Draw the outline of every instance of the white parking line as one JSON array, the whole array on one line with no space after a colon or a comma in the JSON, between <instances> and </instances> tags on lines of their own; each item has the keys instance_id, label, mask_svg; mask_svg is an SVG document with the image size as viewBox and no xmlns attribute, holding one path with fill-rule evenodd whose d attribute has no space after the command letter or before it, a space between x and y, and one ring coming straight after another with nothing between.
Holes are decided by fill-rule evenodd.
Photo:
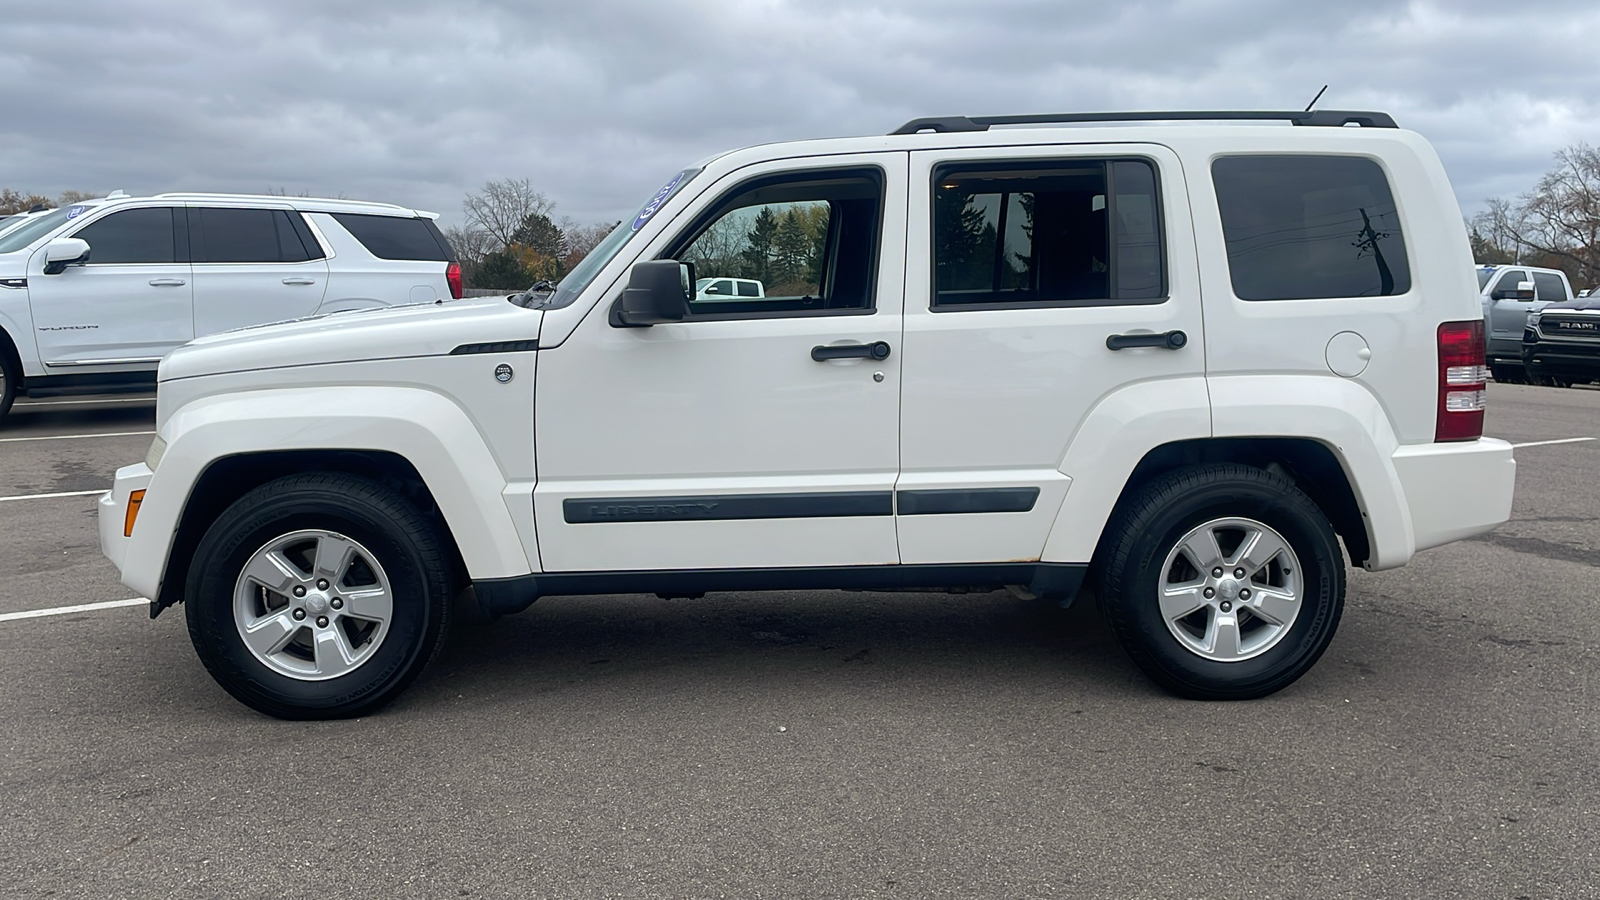
<instances>
[{"instance_id":1,"label":"white parking line","mask_svg":"<svg viewBox=\"0 0 1600 900\"><path fill-rule=\"evenodd\" d=\"M146 397L91 400L41 401L22 401L14 403L13 409L49 407L51 406L93 404L120 403L153 403L157 400L154 396Z\"/></svg>"},{"instance_id":2,"label":"white parking line","mask_svg":"<svg viewBox=\"0 0 1600 900\"><path fill-rule=\"evenodd\" d=\"M77 605L0 614L0 622L61 615L148 604L148 598L137 597L127 599Z\"/></svg>"},{"instance_id":3,"label":"white parking line","mask_svg":"<svg viewBox=\"0 0 1600 900\"><path fill-rule=\"evenodd\" d=\"M1586 442L1598 440L1594 437L1573 437L1575 438L1558 439L1511 444L1513 448L1520 448Z\"/></svg>"},{"instance_id":4,"label":"white parking line","mask_svg":"<svg viewBox=\"0 0 1600 900\"><path fill-rule=\"evenodd\" d=\"M110 433L92 433L86 434L0 438L0 443L7 442L22 442L113 437L152 435L157 433L153 430L142 431Z\"/></svg>"},{"instance_id":5,"label":"white parking line","mask_svg":"<svg viewBox=\"0 0 1600 900\"><path fill-rule=\"evenodd\" d=\"M48 499L97 495L105 494L107 489L94 489L81 491L61 492L0 497L0 502L27 500Z\"/></svg>"}]
</instances>

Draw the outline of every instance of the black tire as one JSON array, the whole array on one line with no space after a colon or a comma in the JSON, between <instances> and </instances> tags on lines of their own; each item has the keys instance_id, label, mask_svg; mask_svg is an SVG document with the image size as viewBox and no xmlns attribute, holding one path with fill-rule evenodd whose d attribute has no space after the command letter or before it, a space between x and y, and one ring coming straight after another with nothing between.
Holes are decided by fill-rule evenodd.
<instances>
[{"instance_id":1,"label":"black tire","mask_svg":"<svg viewBox=\"0 0 1600 900\"><path fill-rule=\"evenodd\" d=\"M1491 374L1494 381L1498 383L1515 384L1528 384L1528 377L1524 368L1520 365L1496 362L1490 365Z\"/></svg>"},{"instance_id":2,"label":"black tire","mask_svg":"<svg viewBox=\"0 0 1600 900\"><path fill-rule=\"evenodd\" d=\"M1100 604L1117 639L1134 663L1159 684L1181 697L1208 700L1237 700L1264 697L1291 684L1313 666L1332 640L1341 616L1345 591L1344 560L1332 526L1319 508L1288 479L1261 469L1235 464L1214 464L1175 471L1157 478L1122 503L1097 554ZM1216 521L1238 518L1266 525L1285 540L1300 568L1300 594L1295 616L1267 648L1251 658L1222 662L1187 648L1158 606L1160 587L1173 574L1165 569L1168 557L1190 531ZM1223 593L1254 586L1250 580L1228 582ZM1234 613L1240 623L1256 624L1243 611ZM1216 616L1220 605L1196 614Z\"/></svg>"},{"instance_id":3,"label":"black tire","mask_svg":"<svg viewBox=\"0 0 1600 900\"><path fill-rule=\"evenodd\" d=\"M21 373L17 371L10 359L5 347L0 346L0 424L3 424L12 406L20 386ZM2 341L4 335L0 335Z\"/></svg>"},{"instance_id":4,"label":"black tire","mask_svg":"<svg viewBox=\"0 0 1600 900\"><path fill-rule=\"evenodd\" d=\"M371 480L345 474L319 473L284 477L250 491L222 513L199 542L186 587L186 617L191 639L203 664L221 686L241 702L265 714L284 719L324 719L369 714L402 692L430 663L444 643L451 609L450 557L437 525L401 495ZM236 591L262 591L254 596L281 598L289 604L318 601L318 592L305 602L246 585L243 566L278 541L309 530L349 541L373 559L365 572L386 579L392 610L379 640L366 635L368 655L351 670L336 676L295 677L269 665L277 657L261 656L246 645L236 613ZM336 629L344 621L331 612L325 621L314 612L302 623L313 641L330 620ZM327 593L338 594L340 585L332 584ZM346 648L355 642L346 635Z\"/></svg>"}]
</instances>

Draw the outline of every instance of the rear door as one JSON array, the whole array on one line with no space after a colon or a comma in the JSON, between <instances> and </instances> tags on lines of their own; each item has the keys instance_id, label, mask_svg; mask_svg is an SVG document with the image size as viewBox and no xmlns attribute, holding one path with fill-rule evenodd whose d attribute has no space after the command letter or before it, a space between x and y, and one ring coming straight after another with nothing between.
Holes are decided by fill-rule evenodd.
<instances>
[{"instance_id":1,"label":"rear door","mask_svg":"<svg viewBox=\"0 0 1600 900\"><path fill-rule=\"evenodd\" d=\"M76 374L113 366L151 366L167 353L194 338L192 315L192 275L182 234L182 208L153 206L134 208L120 208L62 236L82 239L90 245L90 261L87 265L69 267L57 274L44 274L44 251L36 250L29 263L28 289L39 354L50 374Z\"/></svg>"},{"instance_id":2,"label":"rear door","mask_svg":"<svg viewBox=\"0 0 1600 900\"><path fill-rule=\"evenodd\" d=\"M195 285L194 326L197 336L250 326L305 317L317 312L327 286L328 264L320 248L309 234L298 212L284 208L195 206L188 208Z\"/></svg>"},{"instance_id":3,"label":"rear door","mask_svg":"<svg viewBox=\"0 0 1600 900\"><path fill-rule=\"evenodd\" d=\"M1038 560L1073 478L1094 475L1061 471L1070 442L1089 412L1124 386L1150 380L1203 376L1205 356L1197 273L1184 248L1193 244L1183 174L1175 156L1166 147L1138 144L912 152L901 426L902 470L897 487L897 524L902 560L907 564ZM1112 336L1126 336L1142 346L1108 347ZM1165 344L1164 335L1179 335L1184 341Z\"/></svg>"}]
</instances>

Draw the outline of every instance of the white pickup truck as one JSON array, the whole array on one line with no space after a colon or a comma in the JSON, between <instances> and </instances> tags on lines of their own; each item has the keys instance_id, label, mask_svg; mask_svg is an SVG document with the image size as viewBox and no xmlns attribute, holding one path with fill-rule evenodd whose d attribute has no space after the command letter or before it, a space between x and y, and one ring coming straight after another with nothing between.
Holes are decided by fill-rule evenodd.
<instances>
[{"instance_id":1,"label":"white pickup truck","mask_svg":"<svg viewBox=\"0 0 1600 900\"><path fill-rule=\"evenodd\" d=\"M372 711L415 679L443 642L453 594L470 583L486 613L513 613L543 595L810 588L1001 587L1065 603L1088 582L1124 648L1151 677L1183 697L1259 698L1299 679L1328 647L1343 610L1346 560L1376 571L1403 565L1418 551L1487 531L1509 517L1516 466L1508 443L1484 437L1484 324L1459 208L1433 149L1380 112L1089 114L915 120L889 136L772 144L727 153L677 174L549 294L346 313L197 339L160 365L156 437L144 462L121 469L99 508L103 550L156 613L181 601L198 655L223 687L249 706L282 718L348 716ZM696 293L697 272L759 272L786 292L734 307Z\"/></svg>"}]
</instances>

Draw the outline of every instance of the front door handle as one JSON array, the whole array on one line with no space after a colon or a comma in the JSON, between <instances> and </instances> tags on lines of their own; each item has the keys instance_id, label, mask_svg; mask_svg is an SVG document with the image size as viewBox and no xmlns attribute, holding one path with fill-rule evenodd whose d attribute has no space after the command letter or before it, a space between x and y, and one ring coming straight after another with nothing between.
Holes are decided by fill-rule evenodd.
<instances>
[{"instance_id":1,"label":"front door handle","mask_svg":"<svg viewBox=\"0 0 1600 900\"><path fill-rule=\"evenodd\" d=\"M1109 350L1118 351L1123 349L1149 347L1177 350L1187 345L1188 339L1186 333L1180 330L1174 330L1163 333L1124 334L1112 334L1105 340Z\"/></svg>"},{"instance_id":2,"label":"front door handle","mask_svg":"<svg viewBox=\"0 0 1600 900\"><path fill-rule=\"evenodd\" d=\"M182 286L186 284L185 279L175 278L159 278L148 281L149 285L158 287L169 286Z\"/></svg>"},{"instance_id":3,"label":"front door handle","mask_svg":"<svg viewBox=\"0 0 1600 900\"><path fill-rule=\"evenodd\" d=\"M811 351L812 359L818 361L853 358L868 358L876 360L888 359L892 349L887 342L877 341L869 344L827 345L814 346Z\"/></svg>"},{"instance_id":4,"label":"front door handle","mask_svg":"<svg viewBox=\"0 0 1600 900\"><path fill-rule=\"evenodd\" d=\"M301 276L297 277L287 277L282 279L282 283L286 285L311 285L315 284L315 279Z\"/></svg>"}]
</instances>

